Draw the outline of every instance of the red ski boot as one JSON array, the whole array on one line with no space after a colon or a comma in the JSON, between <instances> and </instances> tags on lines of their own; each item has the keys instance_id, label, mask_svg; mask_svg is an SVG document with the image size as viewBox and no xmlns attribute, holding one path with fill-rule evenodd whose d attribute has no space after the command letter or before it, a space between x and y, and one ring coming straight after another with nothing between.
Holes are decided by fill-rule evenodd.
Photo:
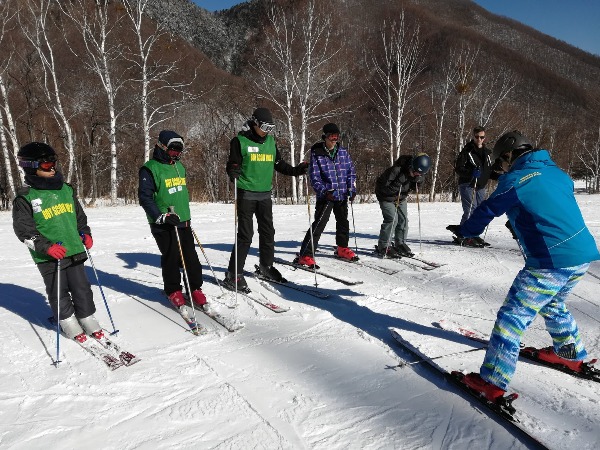
<instances>
[{"instance_id":1,"label":"red ski boot","mask_svg":"<svg viewBox=\"0 0 600 450\"><path fill-rule=\"evenodd\" d=\"M348 247L344 247L338 246L335 255L336 256L341 259L345 259L351 261L358 261L358 256Z\"/></svg>"},{"instance_id":2,"label":"red ski boot","mask_svg":"<svg viewBox=\"0 0 600 450\"><path fill-rule=\"evenodd\" d=\"M489 401L493 403L497 403L499 399L503 397L506 392L497 386L482 379L478 373L469 373L463 377L462 382L485 398Z\"/></svg>"},{"instance_id":3,"label":"red ski boot","mask_svg":"<svg viewBox=\"0 0 600 450\"><path fill-rule=\"evenodd\" d=\"M299 265L306 266L311 269L315 268L315 261L312 255L306 255L302 256L298 256L294 261L294 263ZM318 269L318 265L316 268Z\"/></svg>"},{"instance_id":4,"label":"red ski boot","mask_svg":"<svg viewBox=\"0 0 600 450\"><path fill-rule=\"evenodd\" d=\"M182 291L176 291L167 296L172 305L177 309L184 305L185 305L185 300L183 296Z\"/></svg>"},{"instance_id":5,"label":"red ski boot","mask_svg":"<svg viewBox=\"0 0 600 450\"><path fill-rule=\"evenodd\" d=\"M201 289L196 289L191 294L193 302L196 307L201 307L207 304L207 300L205 295L204 294Z\"/></svg>"},{"instance_id":6,"label":"red ski boot","mask_svg":"<svg viewBox=\"0 0 600 450\"><path fill-rule=\"evenodd\" d=\"M583 368L583 361L579 360L569 359L564 358L556 354L552 346L548 347L537 350L537 358L542 361L555 365L560 366L565 366L566 368L575 372L581 372Z\"/></svg>"}]
</instances>

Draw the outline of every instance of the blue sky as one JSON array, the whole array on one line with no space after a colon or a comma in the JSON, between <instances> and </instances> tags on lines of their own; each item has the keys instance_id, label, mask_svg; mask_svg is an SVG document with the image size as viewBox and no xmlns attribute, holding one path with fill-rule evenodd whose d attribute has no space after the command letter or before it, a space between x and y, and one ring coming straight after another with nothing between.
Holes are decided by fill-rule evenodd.
<instances>
[{"instance_id":1,"label":"blue sky","mask_svg":"<svg viewBox=\"0 0 600 450\"><path fill-rule=\"evenodd\" d=\"M475 0L475 2L491 12L517 20L545 33L582 49L600 56L600 0ZM192 0L202 8L212 11L229 8L234 5L242 3L238 0Z\"/></svg>"}]
</instances>

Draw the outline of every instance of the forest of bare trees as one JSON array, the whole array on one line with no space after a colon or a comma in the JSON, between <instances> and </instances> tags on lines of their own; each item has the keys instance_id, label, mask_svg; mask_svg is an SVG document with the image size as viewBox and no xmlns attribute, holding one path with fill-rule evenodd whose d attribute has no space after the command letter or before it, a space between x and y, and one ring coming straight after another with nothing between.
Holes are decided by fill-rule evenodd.
<instances>
[{"instance_id":1,"label":"forest of bare trees","mask_svg":"<svg viewBox=\"0 0 600 450\"><path fill-rule=\"evenodd\" d=\"M450 199L457 186L451 165L476 124L486 126L491 140L508 130L519 129L539 145L550 149L557 162L574 177L586 180L590 193L600 189L600 124L593 112L598 106L598 92L592 87L578 85L533 62L526 69L510 49L448 26L432 26L430 14L408 2L372 9L372 20L361 20L348 8L346 19L352 26L340 26L340 0L254 0L261 22L252 24L259 30L247 38L247 49L237 57L243 64L232 73L221 69L163 22L151 20L146 14L152 0L0 0L0 144L2 152L0 182L11 198L25 181L15 159L19 146L34 140L50 143L59 153L61 170L89 205L100 199L111 204L136 200L138 168L150 157L159 130L172 128L186 137L185 163L193 201L228 201L232 194L224 169L230 141L256 106L268 106L276 117L278 146L291 164L300 163L312 143L320 138L322 124L331 120L339 124L357 166L359 200L371 201L375 177L401 154L429 153L434 164L425 189L430 201ZM299 201L306 192L301 180L276 179L275 194L291 202ZM175 8L164 15L178 14Z\"/></svg>"}]
</instances>

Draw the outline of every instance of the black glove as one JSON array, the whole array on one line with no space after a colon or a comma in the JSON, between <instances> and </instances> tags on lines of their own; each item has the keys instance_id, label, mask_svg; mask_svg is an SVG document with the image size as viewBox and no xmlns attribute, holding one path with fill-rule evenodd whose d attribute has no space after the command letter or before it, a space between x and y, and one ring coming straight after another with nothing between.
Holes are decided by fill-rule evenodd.
<instances>
[{"instance_id":1,"label":"black glove","mask_svg":"<svg viewBox=\"0 0 600 450\"><path fill-rule=\"evenodd\" d=\"M449 225L445 228L450 231L454 234L460 239L464 238L460 231L461 227L460 225Z\"/></svg>"},{"instance_id":2,"label":"black glove","mask_svg":"<svg viewBox=\"0 0 600 450\"><path fill-rule=\"evenodd\" d=\"M180 224L181 223L180 219L178 215L174 213L167 213L161 215L156 219L155 223L161 225L165 225L176 226Z\"/></svg>"},{"instance_id":3,"label":"black glove","mask_svg":"<svg viewBox=\"0 0 600 450\"><path fill-rule=\"evenodd\" d=\"M517 236L510 222L511 221L507 221L505 225L508 229L510 232L513 238L513 239L518 240Z\"/></svg>"},{"instance_id":4,"label":"black glove","mask_svg":"<svg viewBox=\"0 0 600 450\"><path fill-rule=\"evenodd\" d=\"M335 199L334 194L332 189L331 191L327 191L326 196L326 200L331 202L335 201Z\"/></svg>"},{"instance_id":5,"label":"black glove","mask_svg":"<svg viewBox=\"0 0 600 450\"><path fill-rule=\"evenodd\" d=\"M308 167L309 164L305 161L303 161L295 167L295 176L300 176L306 174Z\"/></svg>"},{"instance_id":6,"label":"black glove","mask_svg":"<svg viewBox=\"0 0 600 450\"><path fill-rule=\"evenodd\" d=\"M477 179L479 179L481 176L481 171L479 167L477 167L473 170L472 174L472 178Z\"/></svg>"},{"instance_id":7,"label":"black glove","mask_svg":"<svg viewBox=\"0 0 600 450\"><path fill-rule=\"evenodd\" d=\"M232 182L240 177L241 173L241 169L239 165L237 164L231 164L228 169L228 173L229 177Z\"/></svg>"},{"instance_id":8,"label":"black glove","mask_svg":"<svg viewBox=\"0 0 600 450\"><path fill-rule=\"evenodd\" d=\"M356 196L356 192L349 191L348 196L349 201L352 203L354 200Z\"/></svg>"}]
</instances>

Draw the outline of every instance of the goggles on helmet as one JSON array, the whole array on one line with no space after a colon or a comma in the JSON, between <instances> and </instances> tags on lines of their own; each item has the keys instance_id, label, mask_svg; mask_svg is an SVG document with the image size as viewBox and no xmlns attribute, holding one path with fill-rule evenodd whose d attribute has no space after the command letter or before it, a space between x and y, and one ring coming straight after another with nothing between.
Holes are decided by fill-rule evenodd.
<instances>
[{"instance_id":1,"label":"goggles on helmet","mask_svg":"<svg viewBox=\"0 0 600 450\"><path fill-rule=\"evenodd\" d=\"M30 160L20 160L19 165L24 168L28 168L39 169L45 171L50 171L56 168L57 159L55 155L49 155L51 156L44 157L39 160L32 161Z\"/></svg>"},{"instance_id":2,"label":"goggles on helmet","mask_svg":"<svg viewBox=\"0 0 600 450\"><path fill-rule=\"evenodd\" d=\"M263 132L268 133L272 132L275 128L275 124L266 122L257 122L258 127L263 131Z\"/></svg>"}]
</instances>

